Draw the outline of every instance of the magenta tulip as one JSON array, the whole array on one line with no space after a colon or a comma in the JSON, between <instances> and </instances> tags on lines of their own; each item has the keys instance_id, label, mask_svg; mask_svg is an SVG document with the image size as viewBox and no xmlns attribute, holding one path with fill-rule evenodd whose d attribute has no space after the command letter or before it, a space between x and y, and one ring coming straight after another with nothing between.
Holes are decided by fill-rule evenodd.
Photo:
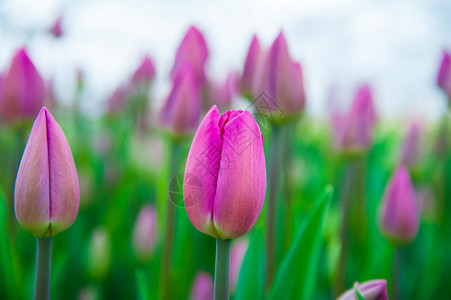
<instances>
[{"instance_id":1,"label":"magenta tulip","mask_svg":"<svg viewBox=\"0 0 451 300\"><path fill-rule=\"evenodd\" d=\"M249 245L249 241L245 239L239 239L233 243L231 250L230 261L230 285L232 292L236 289L239 277L241 266L245 255Z\"/></svg>"},{"instance_id":2,"label":"magenta tulip","mask_svg":"<svg viewBox=\"0 0 451 300\"><path fill-rule=\"evenodd\" d=\"M183 189L185 206L189 218L196 229L215 238L230 239L240 237L249 231L258 218L264 201L266 189L266 169L262 135L256 122L249 111L228 111L221 116L216 106L213 106L207 114L200 125L193 140L188 156L186 165Z\"/></svg>"},{"instance_id":3,"label":"magenta tulip","mask_svg":"<svg viewBox=\"0 0 451 300\"><path fill-rule=\"evenodd\" d=\"M54 24L50 27L49 31L55 38L59 38L63 34L62 25L62 16L60 16L55 20Z\"/></svg>"},{"instance_id":4,"label":"magenta tulip","mask_svg":"<svg viewBox=\"0 0 451 300\"><path fill-rule=\"evenodd\" d=\"M21 118L29 118L33 117L38 113L40 108L44 105L45 97L45 83L27 54L24 47L16 52L12 60L9 70L4 76L2 95L0 95L0 116L11 121Z\"/></svg>"},{"instance_id":5,"label":"magenta tulip","mask_svg":"<svg viewBox=\"0 0 451 300\"><path fill-rule=\"evenodd\" d=\"M190 296L190 300L212 300L213 298L213 282L211 277L209 273L205 272L199 272L196 276L192 287Z\"/></svg>"},{"instance_id":6,"label":"magenta tulip","mask_svg":"<svg viewBox=\"0 0 451 300\"><path fill-rule=\"evenodd\" d=\"M366 85L363 85L357 92L349 112L335 115L332 119L334 134L334 144L336 149L343 151L365 151L371 146L372 142L375 123L375 110L373 104L371 92L370 88Z\"/></svg>"},{"instance_id":7,"label":"magenta tulip","mask_svg":"<svg viewBox=\"0 0 451 300\"><path fill-rule=\"evenodd\" d=\"M119 114L123 112L125 108L129 92L128 89L122 86L118 86L110 96L107 101L108 113L111 114Z\"/></svg>"},{"instance_id":8,"label":"magenta tulip","mask_svg":"<svg viewBox=\"0 0 451 300\"><path fill-rule=\"evenodd\" d=\"M188 30L183 39L176 53L174 65L171 71L171 77L173 81L175 80L178 75L179 71L183 68L185 64L190 64L193 68L196 79L199 83L203 84L206 78L205 75L205 65L209 54L206 42L204 37L202 33L195 27L191 26Z\"/></svg>"},{"instance_id":9,"label":"magenta tulip","mask_svg":"<svg viewBox=\"0 0 451 300\"><path fill-rule=\"evenodd\" d=\"M443 51L443 54L441 64L438 75L437 82L438 86L444 90L447 93L448 97L451 97L451 54L447 51Z\"/></svg>"},{"instance_id":10,"label":"magenta tulip","mask_svg":"<svg viewBox=\"0 0 451 300\"><path fill-rule=\"evenodd\" d=\"M398 167L386 188L380 212L380 227L383 234L386 238L396 246L400 246L408 243L415 239L418 231L420 219L419 208L414 187L411 181L407 168L403 166Z\"/></svg>"},{"instance_id":11,"label":"magenta tulip","mask_svg":"<svg viewBox=\"0 0 451 300\"><path fill-rule=\"evenodd\" d=\"M418 161L420 142L420 124L417 122L413 122L410 126L403 141L401 148L400 155L400 163L408 166L413 165Z\"/></svg>"},{"instance_id":12,"label":"magenta tulip","mask_svg":"<svg viewBox=\"0 0 451 300\"><path fill-rule=\"evenodd\" d=\"M135 86L148 86L152 82L154 78L156 73L154 64L148 55L145 55L141 63L134 73L131 80L131 84Z\"/></svg>"},{"instance_id":13,"label":"magenta tulip","mask_svg":"<svg viewBox=\"0 0 451 300\"><path fill-rule=\"evenodd\" d=\"M353 287L342 294L337 300L357 300L356 290L367 300L388 300L387 285L386 280L379 279L367 281L361 284L356 282Z\"/></svg>"},{"instance_id":14,"label":"magenta tulip","mask_svg":"<svg viewBox=\"0 0 451 300\"><path fill-rule=\"evenodd\" d=\"M240 90L243 95L251 96L252 92L252 88L257 74L257 69L258 65L261 61L263 54L259 41L256 35L254 35L251 42L245 62L241 78L240 86Z\"/></svg>"},{"instance_id":15,"label":"magenta tulip","mask_svg":"<svg viewBox=\"0 0 451 300\"><path fill-rule=\"evenodd\" d=\"M187 63L180 71L177 80L173 83L173 87L160 112L160 119L162 126L177 135L181 136L192 133L198 124L201 113L201 103L199 87L194 75L192 67Z\"/></svg>"},{"instance_id":16,"label":"magenta tulip","mask_svg":"<svg viewBox=\"0 0 451 300\"><path fill-rule=\"evenodd\" d=\"M14 200L16 217L21 226L26 230L38 237L53 236L67 229L74 221L77 215L79 206L79 189L78 178L72 154L63 132L58 124L46 108L42 108L37 116L30 133L19 167L16 179Z\"/></svg>"},{"instance_id":17,"label":"magenta tulip","mask_svg":"<svg viewBox=\"0 0 451 300\"><path fill-rule=\"evenodd\" d=\"M136 257L142 262L144 263L148 262L152 255L155 248L157 236L157 217L155 209L152 205L145 205L141 210L136 221L133 233L133 246Z\"/></svg>"},{"instance_id":18,"label":"magenta tulip","mask_svg":"<svg viewBox=\"0 0 451 300\"><path fill-rule=\"evenodd\" d=\"M256 69L257 75L253 84L253 96L257 101L264 92L269 99L266 99L264 104L257 103L256 108L260 113L264 113L270 115L274 115L281 114L286 116L300 113L304 110L305 104L305 96L303 82L303 77L300 64L293 61L290 56L287 43L283 34L284 33L280 33L273 43L269 51L260 58L260 69Z\"/></svg>"}]
</instances>

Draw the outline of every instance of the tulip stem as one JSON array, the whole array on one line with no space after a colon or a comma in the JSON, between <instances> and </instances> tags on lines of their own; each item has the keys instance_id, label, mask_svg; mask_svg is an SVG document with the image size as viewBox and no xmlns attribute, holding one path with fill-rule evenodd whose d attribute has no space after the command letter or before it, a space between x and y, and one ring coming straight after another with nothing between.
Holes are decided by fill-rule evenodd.
<instances>
[{"instance_id":1,"label":"tulip stem","mask_svg":"<svg viewBox=\"0 0 451 300\"><path fill-rule=\"evenodd\" d=\"M174 238L175 226L175 221L176 207L169 197L167 202L167 206L166 229L164 242L162 251L160 285L161 299L170 299L169 288L171 280L170 271ZM176 176L177 169L178 155L178 149L180 145L175 141L171 141L170 145L171 149L170 176L170 180L173 180L174 176ZM174 201L177 199L171 199Z\"/></svg>"},{"instance_id":2,"label":"tulip stem","mask_svg":"<svg viewBox=\"0 0 451 300\"><path fill-rule=\"evenodd\" d=\"M276 228L277 192L279 187L283 150L283 138L282 129L273 125L273 132L271 144L272 146L272 150L270 160L268 196L267 218L266 241L266 249L267 253L266 260L266 291L269 291L275 273L276 267Z\"/></svg>"},{"instance_id":3,"label":"tulip stem","mask_svg":"<svg viewBox=\"0 0 451 300\"><path fill-rule=\"evenodd\" d=\"M394 253L394 261L393 268L394 266L393 281L393 295L392 300L397 300L401 299L400 290L401 273L402 253L400 248L395 248Z\"/></svg>"},{"instance_id":4,"label":"tulip stem","mask_svg":"<svg viewBox=\"0 0 451 300\"><path fill-rule=\"evenodd\" d=\"M231 241L230 239L224 240L220 238L216 238L216 254L214 288L214 300L229 300L230 298L229 278L230 262L230 253Z\"/></svg>"},{"instance_id":5,"label":"tulip stem","mask_svg":"<svg viewBox=\"0 0 451 300\"><path fill-rule=\"evenodd\" d=\"M37 237L36 239L37 243L36 258L35 282L34 291L34 300L48 300L50 297L50 282L51 260L51 255L52 237Z\"/></svg>"}]
</instances>

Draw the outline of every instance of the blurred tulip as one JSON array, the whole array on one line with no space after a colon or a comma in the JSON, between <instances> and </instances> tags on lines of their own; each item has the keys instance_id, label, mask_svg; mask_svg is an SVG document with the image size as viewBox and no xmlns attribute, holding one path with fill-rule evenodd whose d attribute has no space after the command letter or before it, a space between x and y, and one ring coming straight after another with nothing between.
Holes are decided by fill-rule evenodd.
<instances>
[{"instance_id":1,"label":"blurred tulip","mask_svg":"<svg viewBox=\"0 0 451 300\"><path fill-rule=\"evenodd\" d=\"M386 280L376 279L377 280L372 280L364 282L365 283L360 284L356 282L353 288L343 293L337 300L357 300L358 298L355 290L357 289L361 296L362 296L367 300L388 300L387 285Z\"/></svg>"},{"instance_id":2,"label":"blurred tulip","mask_svg":"<svg viewBox=\"0 0 451 300\"><path fill-rule=\"evenodd\" d=\"M418 161L420 142L420 124L417 122L413 122L410 126L404 139L401 147L400 156L400 163L408 166L413 165Z\"/></svg>"},{"instance_id":3,"label":"blurred tulip","mask_svg":"<svg viewBox=\"0 0 451 300\"><path fill-rule=\"evenodd\" d=\"M332 117L332 122L334 133L334 144L336 149L343 151L361 151L368 150L372 143L374 127L375 125L375 110L373 104L370 87L364 84L357 92L349 112L342 114L337 114Z\"/></svg>"},{"instance_id":4,"label":"blurred tulip","mask_svg":"<svg viewBox=\"0 0 451 300\"><path fill-rule=\"evenodd\" d=\"M63 132L58 124L46 108L42 108L37 116L30 133L19 167L16 179L14 197L16 218L23 228L38 237L53 236L67 229L74 221L77 215L79 206L79 187L77 173L71 151Z\"/></svg>"},{"instance_id":5,"label":"blurred tulip","mask_svg":"<svg viewBox=\"0 0 451 300\"><path fill-rule=\"evenodd\" d=\"M230 73L222 84L210 83L209 93L208 97L207 106L210 107L214 105L218 106L219 110L225 110L230 108L233 98L237 94L238 90L238 84L236 74Z\"/></svg>"},{"instance_id":6,"label":"blurred tulip","mask_svg":"<svg viewBox=\"0 0 451 300\"><path fill-rule=\"evenodd\" d=\"M199 272L196 276L192 287L190 296L190 300L212 300L213 298L213 282L211 277L209 273L205 272Z\"/></svg>"},{"instance_id":7,"label":"blurred tulip","mask_svg":"<svg viewBox=\"0 0 451 300\"><path fill-rule=\"evenodd\" d=\"M59 16L55 21L53 25L51 26L49 30L50 32L55 38L59 38L63 34L62 27L62 16Z\"/></svg>"},{"instance_id":8,"label":"blurred tulip","mask_svg":"<svg viewBox=\"0 0 451 300\"><path fill-rule=\"evenodd\" d=\"M304 109L305 105L305 96L303 82L303 77L300 64L293 61L290 56L287 44L283 33L280 33L273 43L271 47L266 55L261 55L260 61L261 67L256 69L257 75L253 84L253 93L254 101L258 101L262 97L262 93L265 93L264 103L256 103L256 108L258 112L273 116L281 115L287 116L301 113Z\"/></svg>"},{"instance_id":9,"label":"blurred tulip","mask_svg":"<svg viewBox=\"0 0 451 300\"><path fill-rule=\"evenodd\" d=\"M437 82L438 86L444 90L447 93L448 97L451 97L451 54L447 51L443 51L443 54L441 64L438 75Z\"/></svg>"},{"instance_id":10,"label":"blurred tulip","mask_svg":"<svg viewBox=\"0 0 451 300\"><path fill-rule=\"evenodd\" d=\"M44 104L45 98L45 83L27 54L24 48L20 48L13 57L9 70L4 77L2 95L0 95L0 116L11 121L22 117L27 118L33 118Z\"/></svg>"},{"instance_id":11,"label":"blurred tulip","mask_svg":"<svg viewBox=\"0 0 451 300\"><path fill-rule=\"evenodd\" d=\"M196 79L200 84L204 83L206 78L205 73L205 65L209 54L206 42L204 37L202 33L195 27L191 26L188 30L183 39L176 53L174 65L171 71L171 78L174 82L178 75L179 71L183 69L185 64L190 64L193 68Z\"/></svg>"},{"instance_id":12,"label":"blurred tulip","mask_svg":"<svg viewBox=\"0 0 451 300\"><path fill-rule=\"evenodd\" d=\"M256 122L249 111L234 110L228 111L221 116L216 106L213 106L207 114L200 125L193 140L188 156L186 165L183 189L185 207L189 218L196 229L215 238L230 239L240 237L249 231L258 218L264 201L266 189L266 169L262 135Z\"/></svg>"},{"instance_id":13,"label":"blurred tulip","mask_svg":"<svg viewBox=\"0 0 451 300\"><path fill-rule=\"evenodd\" d=\"M141 210L139 214L134 227L133 236L133 246L135 254L139 261L143 263L147 263L151 257L155 248L156 241L157 235L157 224L156 213L155 208L151 205L145 205Z\"/></svg>"},{"instance_id":14,"label":"blurred tulip","mask_svg":"<svg viewBox=\"0 0 451 300\"><path fill-rule=\"evenodd\" d=\"M91 238L88 245L88 258L87 262L88 274L93 278L97 280L103 280L109 271L111 263L111 244L110 237L108 231L102 227L98 227L93 230Z\"/></svg>"},{"instance_id":15,"label":"blurred tulip","mask_svg":"<svg viewBox=\"0 0 451 300\"><path fill-rule=\"evenodd\" d=\"M233 294L237 286L238 281L241 267L243 260L249 245L249 241L245 239L241 239L234 242L231 249L230 262L230 287Z\"/></svg>"},{"instance_id":16,"label":"blurred tulip","mask_svg":"<svg viewBox=\"0 0 451 300\"><path fill-rule=\"evenodd\" d=\"M402 165L403 166L398 167L388 184L385 191L379 217L380 217L380 227L383 234L386 238L396 246L400 246L408 243L415 239L418 231L420 219L419 208L414 187L411 181L410 176L406 167Z\"/></svg>"},{"instance_id":17,"label":"blurred tulip","mask_svg":"<svg viewBox=\"0 0 451 300\"><path fill-rule=\"evenodd\" d=\"M177 79L173 84L172 90L165 102L160 112L160 121L163 126L175 134L181 136L191 133L198 124L201 113L201 104L199 87L194 76L193 70L190 65L185 65L183 69L181 70Z\"/></svg>"},{"instance_id":18,"label":"blurred tulip","mask_svg":"<svg viewBox=\"0 0 451 300\"><path fill-rule=\"evenodd\" d=\"M126 105L128 94L128 89L122 86L120 86L116 88L116 89L110 96L107 101L108 110L108 114L112 115L115 114L119 114L123 113L124 110Z\"/></svg>"},{"instance_id":19,"label":"blurred tulip","mask_svg":"<svg viewBox=\"0 0 451 300\"><path fill-rule=\"evenodd\" d=\"M242 75L241 74L240 89L241 93L246 96L251 97L253 84L255 80L257 67L263 54L259 41L256 35L254 35L251 42L245 62Z\"/></svg>"},{"instance_id":20,"label":"blurred tulip","mask_svg":"<svg viewBox=\"0 0 451 300\"><path fill-rule=\"evenodd\" d=\"M143 59L140 65L134 73L131 80L132 85L137 86L146 86L150 85L154 78L156 73L154 64L148 55L146 55Z\"/></svg>"}]
</instances>

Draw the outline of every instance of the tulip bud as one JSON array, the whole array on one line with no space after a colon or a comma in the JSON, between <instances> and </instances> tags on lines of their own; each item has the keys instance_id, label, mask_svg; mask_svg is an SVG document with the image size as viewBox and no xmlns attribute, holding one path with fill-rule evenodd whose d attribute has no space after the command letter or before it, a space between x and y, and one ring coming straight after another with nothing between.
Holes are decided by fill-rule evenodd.
<instances>
[{"instance_id":1,"label":"tulip bud","mask_svg":"<svg viewBox=\"0 0 451 300\"><path fill-rule=\"evenodd\" d=\"M43 79L39 74L33 63L28 56L24 48L22 48L16 52L12 60L9 70L5 75L2 96L1 94L2 100L0 102L0 116L1 116L9 120L15 120L21 117L30 118L36 115L44 104L45 96L45 85Z\"/></svg>"},{"instance_id":2,"label":"tulip bud","mask_svg":"<svg viewBox=\"0 0 451 300\"><path fill-rule=\"evenodd\" d=\"M263 92L271 99L265 101L264 105L257 105L256 109L261 113L267 114L272 116L278 114L286 116L297 114L303 111L305 106L305 96L303 84L303 77L300 64L293 61L289 54L287 43L283 34L284 33L280 33L274 42L266 55L262 55L260 62L262 64L261 70L256 71L259 76L254 80L253 89L253 97L258 98Z\"/></svg>"},{"instance_id":3,"label":"tulip bud","mask_svg":"<svg viewBox=\"0 0 451 300\"><path fill-rule=\"evenodd\" d=\"M195 129L198 124L201 112L201 104L199 88L194 75L192 67L188 64L180 70L179 75L173 84L172 90L165 102L160 112L160 119L162 126L166 128L177 135L182 136L190 133Z\"/></svg>"},{"instance_id":4,"label":"tulip bud","mask_svg":"<svg viewBox=\"0 0 451 300\"><path fill-rule=\"evenodd\" d=\"M63 132L58 124L46 108L42 108L37 116L30 133L19 167L15 184L15 193L14 197L16 218L23 228L38 237L53 236L67 229L74 221L77 215L79 206L79 189L78 178L72 154Z\"/></svg>"},{"instance_id":5,"label":"tulip bud","mask_svg":"<svg viewBox=\"0 0 451 300\"><path fill-rule=\"evenodd\" d=\"M207 106L210 107L216 104L220 110L226 109L230 107L233 99L237 92L237 87L238 83L235 74L231 73L227 77L225 81L221 84L210 83L209 93L207 101Z\"/></svg>"},{"instance_id":6,"label":"tulip bud","mask_svg":"<svg viewBox=\"0 0 451 300\"><path fill-rule=\"evenodd\" d=\"M128 92L127 88L126 88L122 86L118 86L110 96L107 101L108 111L109 114L118 114L122 112L125 108L127 100Z\"/></svg>"},{"instance_id":7,"label":"tulip bud","mask_svg":"<svg viewBox=\"0 0 451 300\"><path fill-rule=\"evenodd\" d=\"M361 284L357 282L355 283L353 288L348 290L341 295L337 300L357 300L358 298L356 294L356 290L367 300L388 300L387 285L386 280L379 279L367 281Z\"/></svg>"},{"instance_id":8,"label":"tulip bud","mask_svg":"<svg viewBox=\"0 0 451 300\"><path fill-rule=\"evenodd\" d=\"M228 111L221 116L216 106L213 106L207 114L200 125L193 140L188 156L186 165L183 188L184 201L188 217L196 229L215 238L230 239L240 237L249 231L257 220L264 202L266 187L266 169L262 135L256 122L249 111L234 110Z\"/></svg>"},{"instance_id":9,"label":"tulip bud","mask_svg":"<svg viewBox=\"0 0 451 300\"><path fill-rule=\"evenodd\" d=\"M230 259L230 287L233 294L237 286L238 281L241 267L243 260L249 245L249 241L244 239L238 240L232 245Z\"/></svg>"},{"instance_id":10,"label":"tulip bud","mask_svg":"<svg viewBox=\"0 0 451 300\"><path fill-rule=\"evenodd\" d=\"M213 281L209 273L205 272L199 272L196 276L196 277L193 284L190 296L190 300L212 300L213 298Z\"/></svg>"},{"instance_id":11,"label":"tulip bud","mask_svg":"<svg viewBox=\"0 0 451 300\"><path fill-rule=\"evenodd\" d=\"M447 93L448 97L451 97L451 54L447 51L443 51L442 61L439 70L437 81L438 86L444 90Z\"/></svg>"},{"instance_id":12,"label":"tulip bud","mask_svg":"<svg viewBox=\"0 0 451 300\"><path fill-rule=\"evenodd\" d=\"M175 80L179 71L183 68L185 64L190 64L193 68L196 79L199 83L203 84L206 78L205 75L205 64L209 55L207 45L204 37L200 31L195 27L191 26L188 30L183 39L176 53L176 56L173 68L172 68L170 76L173 81Z\"/></svg>"},{"instance_id":13,"label":"tulip bud","mask_svg":"<svg viewBox=\"0 0 451 300\"><path fill-rule=\"evenodd\" d=\"M88 258L87 262L88 274L93 278L97 280L103 280L109 271L111 263L111 243L110 239L109 234L105 228L101 227L98 227L93 230L91 238L88 245Z\"/></svg>"},{"instance_id":14,"label":"tulip bud","mask_svg":"<svg viewBox=\"0 0 451 300\"><path fill-rule=\"evenodd\" d=\"M419 154L420 130L420 123L414 122L410 126L401 146L400 157L400 163L408 166L413 165L417 162Z\"/></svg>"},{"instance_id":15,"label":"tulip bud","mask_svg":"<svg viewBox=\"0 0 451 300\"><path fill-rule=\"evenodd\" d=\"M251 42L245 62L241 79L240 86L240 90L243 95L251 97L253 84L257 75L256 72L257 67L263 54L259 41L256 35L254 35Z\"/></svg>"},{"instance_id":16,"label":"tulip bud","mask_svg":"<svg viewBox=\"0 0 451 300\"><path fill-rule=\"evenodd\" d=\"M367 85L363 85L357 92L349 112L335 115L332 119L334 134L334 144L336 149L343 151L365 151L371 146L375 122L375 112L371 95L371 91Z\"/></svg>"},{"instance_id":17,"label":"tulip bud","mask_svg":"<svg viewBox=\"0 0 451 300\"><path fill-rule=\"evenodd\" d=\"M139 261L143 263L147 263L151 257L153 253L155 247L157 235L157 226L156 211L152 205L147 205L142 208L139 214L134 227L133 236L133 246L135 254Z\"/></svg>"},{"instance_id":18,"label":"tulip bud","mask_svg":"<svg viewBox=\"0 0 451 300\"><path fill-rule=\"evenodd\" d=\"M150 84L154 78L156 73L154 64L148 55L146 55L143 59L140 65L134 73L131 80L132 85L139 86L146 86L150 85Z\"/></svg>"},{"instance_id":19,"label":"tulip bud","mask_svg":"<svg viewBox=\"0 0 451 300\"><path fill-rule=\"evenodd\" d=\"M59 38L63 34L62 27L61 22L62 24L62 16L59 16L55 21L53 25L50 27L49 31L55 38Z\"/></svg>"},{"instance_id":20,"label":"tulip bud","mask_svg":"<svg viewBox=\"0 0 451 300\"><path fill-rule=\"evenodd\" d=\"M404 166L400 166L395 172L386 188L380 212L380 227L383 234L386 238L396 246L401 246L410 242L415 239L418 231L420 218L418 205L415 190L410 178L407 168Z\"/></svg>"}]
</instances>

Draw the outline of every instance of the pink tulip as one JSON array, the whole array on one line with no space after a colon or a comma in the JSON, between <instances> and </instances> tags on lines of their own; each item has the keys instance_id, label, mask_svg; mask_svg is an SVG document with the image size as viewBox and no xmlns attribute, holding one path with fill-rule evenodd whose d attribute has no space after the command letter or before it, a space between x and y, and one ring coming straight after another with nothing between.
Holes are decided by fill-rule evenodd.
<instances>
[{"instance_id":1,"label":"pink tulip","mask_svg":"<svg viewBox=\"0 0 451 300\"><path fill-rule=\"evenodd\" d=\"M198 124L201 113L201 103L199 87L194 75L192 67L187 64L180 70L178 78L173 84L173 88L165 102L160 112L160 119L162 126L179 136L189 134L195 129Z\"/></svg>"},{"instance_id":2,"label":"pink tulip","mask_svg":"<svg viewBox=\"0 0 451 300\"><path fill-rule=\"evenodd\" d=\"M230 274L229 272L230 280L230 287L232 291L235 291L238 282L241 266L245 255L249 245L249 241L244 239L239 239L233 243L231 250L230 261Z\"/></svg>"},{"instance_id":3,"label":"pink tulip","mask_svg":"<svg viewBox=\"0 0 451 300\"><path fill-rule=\"evenodd\" d=\"M414 122L410 126L401 146L400 157L400 163L406 165L414 165L418 161L420 142L420 125L418 122Z\"/></svg>"},{"instance_id":4,"label":"pink tulip","mask_svg":"<svg viewBox=\"0 0 451 300\"><path fill-rule=\"evenodd\" d=\"M174 82L178 74L181 69L183 69L185 64L190 64L193 68L196 79L199 83L203 84L206 78L205 75L205 65L209 54L206 42L204 37L202 33L195 27L191 26L188 30L183 39L177 51L175 60L174 65L171 71L171 77Z\"/></svg>"},{"instance_id":5,"label":"pink tulip","mask_svg":"<svg viewBox=\"0 0 451 300\"><path fill-rule=\"evenodd\" d=\"M154 78L156 73L154 64L148 55L146 55L143 59L141 63L134 73L131 80L132 85L137 86L142 86L140 85L146 86L150 85Z\"/></svg>"},{"instance_id":6,"label":"pink tulip","mask_svg":"<svg viewBox=\"0 0 451 300\"><path fill-rule=\"evenodd\" d=\"M49 30L50 32L55 38L59 38L63 34L62 27L62 16L59 16L55 21L53 25L51 26Z\"/></svg>"},{"instance_id":7,"label":"pink tulip","mask_svg":"<svg viewBox=\"0 0 451 300\"><path fill-rule=\"evenodd\" d=\"M63 132L58 124L46 108L42 108L39 113L34 123L20 163L16 179L14 197L16 218L23 228L38 237L53 236L67 229L74 221L77 215L79 206L79 189L78 178L72 154Z\"/></svg>"},{"instance_id":8,"label":"pink tulip","mask_svg":"<svg viewBox=\"0 0 451 300\"><path fill-rule=\"evenodd\" d=\"M157 226L156 211L152 205L145 205L141 210L136 221L133 233L133 246L135 254L140 261L144 263L148 262L152 255L155 248L157 235Z\"/></svg>"},{"instance_id":9,"label":"pink tulip","mask_svg":"<svg viewBox=\"0 0 451 300\"><path fill-rule=\"evenodd\" d=\"M122 86L120 86L116 88L116 89L107 100L108 112L110 114L119 114L123 112L125 108L127 100L128 94L128 89Z\"/></svg>"},{"instance_id":10,"label":"pink tulip","mask_svg":"<svg viewBox=\"0 0 451 300\"><path fill-rule=\"evenodd\" d=\"M408 243L415 239L418 231L420 219L419 208L414 187L411 181L410 176L406 167L402 165L403 166L398 167L386 188L380 212L380 227L383 234L389 241L398 246Z\"/></svg>"},{"instance_id":11,"label":"pink tulip","mask_svg":"<svg viewBox=\"0 0 451 300\"><path fill-rule=\"evenodd\" d=\"M201 123L194 138L188 155L185 172L183 191L185 206L189 218L196 229L215 238L230 239L240 237L249 231L257 220L264 202L266 187L266 169L262 135L256 122L249 111L234 110L228 111L221 116L216 106L213 106Z\"/></svg>"},{"instance_id":12,"label":"pink tulip","mask_svg":"<svg viewBox=\"0 0 451 300\"><path fill-rule=\"evenodd\" d=\"M256 70L257 75L253 84L253 95L254 99L258 100L264 92L267 97L264 104L259 104L255 107L260 113L264 113L270 115L278 114L287 115L297 114L303 111L305 106L305 96L303 84L303 77L300 64L293 61L290 56L287 44L283 33L280 33L273 43L269 51L265 54L260 55L259 64L261 64Z\"/></svg>"},{"instance_id":13,"label":"pink tulip","mask_svg":"<svg viewBox=\"0 0 451 300\"><path fill-rule=\"evenodd\" d=\"M254 35L251 42L245 62L240 84L240 90L243 95L252 95L252 90L253 84L257 75L256 72L258 65L263 54L263 52L258 39L256 35Z\"/></svg>"},{"instance_id":14,"label":"pink tulip","mask_svg":"<svg viewBox=\"0 0 451 300\"><path fill-rule=\"evenodd\" d=\"M357 289L360 294L367 300L388 300L387 285L386 280L378 279L374 280L367 281L361 284L360 285L357 281L354 285L354 287L343 293L337 300L358 300L355 289Z\"/></svg>"},{"instance_id":15,"label":"pink tulip","mask_svg":"<svg viewBox=\"0 0 451 300\"><path fill-rule=\"evenodd\" d=\"M45 83L27 54L24 47L16 52L12 60L9 70L5 75L3 83L3 87L2 95L0 95L0 116L11 121L22 117L29 118L33 117L38 113L40 108L44 105L45 97Z\"/></svg>"},{"instance_id":16,"label":"pink tulip","mask_svg":"<svg viewBox=\"0 0 451 300\"><path fill-rule=\"evenodd\" d=\"M192 287L190 296L190 300L212 300L213 298L213 281L209 273L205 272L199 272L196 276Z\"/></svg>"},{"instance_id":17,"label":"pink tulip","mask_svg":"<svg viewBox=\"0 0 451 300\"><path fill-rule=\"evenodd\" d=\"M211 83L210 84L208 99L207 103L208 107L215 105L217 105L220 110L226 109L230 107L232 103L233 98L237 93L238 88L237 86L238 84L236 74L232 73L227 76L225 81L221 84Z\"/></svg>"},{"instance_id":18,"label":"pink tulip","mask_svg":"<svg viewBox=\"0 0 451 300\"><path fill-rule=\"evenodd\" d=\"M373 104L371 92L370 88L366 85L363 85L357 92L349 112L342 114L338 114L332 117L333 128L334 132L334 144L337 149L343 151L363 151L368 149L372 145L373 134L375 123L375 110Z\"/></svg>"},{"instance_id":19,"label":"pink tulip","mask_svg":"<svg viewBox=\"0 0 451 300\"><path fill-rule=\"evenodd\" d=\"M451 54L447 51L443 51L443 53L441 65L439 71L437 80L438 86L444 90L450 98L451 96Z\"/></svg>"}]
</instances>

